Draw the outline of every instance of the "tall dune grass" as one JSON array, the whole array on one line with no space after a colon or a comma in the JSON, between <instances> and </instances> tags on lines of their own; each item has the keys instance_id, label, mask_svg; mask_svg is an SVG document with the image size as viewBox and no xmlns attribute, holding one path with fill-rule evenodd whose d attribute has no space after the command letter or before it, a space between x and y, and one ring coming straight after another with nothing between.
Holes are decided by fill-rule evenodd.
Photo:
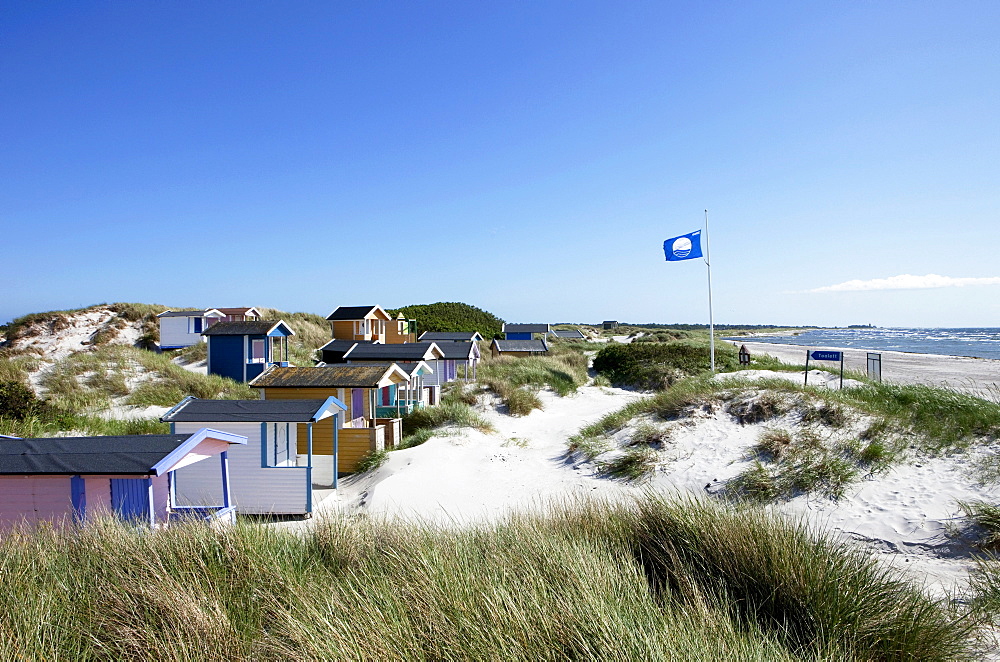
<instances>
[{"instance_id":1,"label":"tall dune grass","mask_svg":"<svg viewBox=\"0 0 1000 662\"><path fill-rule=\"evenodd\" d=\"M545 516L521 515L500 523L452 531L414 523L331 518L300 534L274 528L240 525L220 532L194 525L147 533L112 522L97 522L79 531L46 530L0 538L0 632L0 659L62 659L601 660L960 660L973 658L972 623L858 553L756 511L731 511L695 502L670 502L648 498L631 507L587 504L558 509Z\"/></svg>"}]
</instances>

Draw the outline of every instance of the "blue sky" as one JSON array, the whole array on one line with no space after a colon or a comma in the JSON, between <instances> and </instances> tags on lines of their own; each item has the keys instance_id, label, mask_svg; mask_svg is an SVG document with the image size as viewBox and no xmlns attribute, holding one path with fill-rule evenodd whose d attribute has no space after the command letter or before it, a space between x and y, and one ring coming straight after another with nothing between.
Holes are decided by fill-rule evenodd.
<instances>
[{"instance_id":1,"label":"blue sky","mask_svg":"<svg viewBox=\"0 0 1000 662\"><path fill-rule=\"evenodd\" d=\"M0 2L0 253L7 277L0 301L0 323L26 313L120 300L191 306L257 305L325 314L339 305L468 302L512 321L707 322L706 269L699 261L664 262L662 240L700 228L709 209L716 322L725 323L915 326L1000 326L1000 4L993 2L738 3L218 2Z\"/></svg>"}]
</instances>

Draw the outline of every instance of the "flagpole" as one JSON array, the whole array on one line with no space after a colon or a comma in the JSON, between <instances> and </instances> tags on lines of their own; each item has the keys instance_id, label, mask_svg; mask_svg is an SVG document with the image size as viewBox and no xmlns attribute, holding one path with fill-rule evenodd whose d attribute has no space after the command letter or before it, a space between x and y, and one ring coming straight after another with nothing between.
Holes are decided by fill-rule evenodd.
<instances>
[{"instance_id":1,"label":"flagpole","mask_svg":"<svg viewBox=\"0 0 1000 662\"><path fill-rule=\"evenodd\" d=\"M711 275L710 252L708 221L708 211L705 209L705 262L707 267L708 279L708 296L710 320L710 358L711 372L715 374L715 354L714 331L714 322L712 300L712 284Z\"/></svg>"}]
</instances>

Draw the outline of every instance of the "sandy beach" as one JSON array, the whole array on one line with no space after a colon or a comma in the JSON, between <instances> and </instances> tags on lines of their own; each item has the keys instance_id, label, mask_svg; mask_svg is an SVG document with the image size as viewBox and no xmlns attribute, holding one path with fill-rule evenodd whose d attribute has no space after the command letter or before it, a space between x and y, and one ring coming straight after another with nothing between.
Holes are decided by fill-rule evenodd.
<instances>
[{"instance_id":1,"label":"sandy beach","mask_svg":"<svg viewBox=\"0 0 1000 662\"><path fill-rule=\"evenodd\" d=\"M988 359L891 351L882 351L882 380L903 384L922 384L953 389L996 401L1000 400L1000 361ZM771 355L786 363L802 365L805 361L807 349L835 349L845 352L845 369L866 371L866 350L823 346L809 347L798 345L767 343L748 341L728 341L736 346L745 345L753 356L763 354ZM837 363L823 362L823 366L836 367ZM817 365L811 362L810 367Z\"/></svg>"}]
</instances>

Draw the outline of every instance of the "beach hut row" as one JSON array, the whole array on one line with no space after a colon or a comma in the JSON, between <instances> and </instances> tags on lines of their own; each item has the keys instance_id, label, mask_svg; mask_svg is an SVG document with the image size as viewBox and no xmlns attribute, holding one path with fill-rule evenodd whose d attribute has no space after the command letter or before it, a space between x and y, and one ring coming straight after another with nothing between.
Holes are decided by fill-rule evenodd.
<instances>
[{"instance_id":1,"label":"beach hut row","mask_svg":"<svg viewBox=\"0 0 1000 662\"><path fill-rule=\"evenodd\" d=\"M294 367L288 361L288 340L295 332L283 320L262 320L256 308L218 308L195 311L169 311L160 315L162 337L177 348L206 339L209 372L246 382L261 395L256 400L210 400L187 397L160 418L170 424L170 434L0 440L0 528L21 522L57 521L80 522L101 512L150 526L163 526L179 519L196 519L216 523L230 522L236 512L251 515L312 515L321 501L336 490L341 476L352 473L366 454L396 447L402 438L401 416L417 408L438 403L442 384L458 379L475 379L482 338L478 333L425 332L418 336L414 320L390 316L379 306L338 307L328 318L332 337L316 366ZM543 339L494 340L493 347L528 356Z\"/></svg>"}]
</instances>

